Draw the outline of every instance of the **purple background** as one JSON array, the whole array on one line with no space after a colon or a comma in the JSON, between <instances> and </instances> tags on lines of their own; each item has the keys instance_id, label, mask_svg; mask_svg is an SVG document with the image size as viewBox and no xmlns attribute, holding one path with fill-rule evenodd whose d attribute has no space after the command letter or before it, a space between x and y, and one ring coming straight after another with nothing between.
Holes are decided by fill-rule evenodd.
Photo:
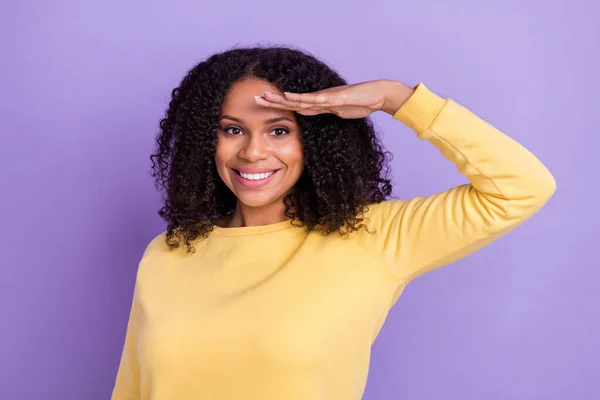
<instances>
[{"instance_id":1,"label":"purple background","mask_svg":"<svg viewBox=\"0 0 600 400\"><path fill-rule=\"evenodd\" d=\"M192 65L211 54L237 44L265 42L294 45L315 53L353 82L379 78L397 79L412 85L422 81L439 94L457 100L527 146L551 168L558 182L557 194L538 215L513 233L467 259L416 280L399 300L375 344L365 399L600 399L600 261L598 245L600 219L597 205L599 118L598 2L435 0L340 1L148 1L136 0L74 1L3 1L0 5L0 163L2 226L0 237L0 399L108 399L121 352L137 263L147 242L165 227L156 214L160 202L148 173L153 138L172 89ZM397 197L427 195L465 181L436 150L386 115L374 116L395 159L393 163Z\"/></svg>"}]
</instances>

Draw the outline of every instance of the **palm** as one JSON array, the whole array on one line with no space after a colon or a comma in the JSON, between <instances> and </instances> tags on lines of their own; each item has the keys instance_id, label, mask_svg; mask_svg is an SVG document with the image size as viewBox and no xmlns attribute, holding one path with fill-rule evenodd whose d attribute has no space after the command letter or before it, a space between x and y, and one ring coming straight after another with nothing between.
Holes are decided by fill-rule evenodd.
<instances>
[{"instance_id":1,"label":"palm","mask_svg":"<svg viewBox=\"0 0 600 400\"><path fill-rule=\"evenodd\" d=\"M275 93L265 93L264 96L257 98L257 102L264 106L295 111L303 115L316 115L324 113L332 113L342 118L352 119L365 117L376 111L381 109L385 101L385 97L380 94L379 85L377 81L370 81L361 83L330 88L316 92L310 93L287 93L283 96Z\"/></svg>"}]
</instances>

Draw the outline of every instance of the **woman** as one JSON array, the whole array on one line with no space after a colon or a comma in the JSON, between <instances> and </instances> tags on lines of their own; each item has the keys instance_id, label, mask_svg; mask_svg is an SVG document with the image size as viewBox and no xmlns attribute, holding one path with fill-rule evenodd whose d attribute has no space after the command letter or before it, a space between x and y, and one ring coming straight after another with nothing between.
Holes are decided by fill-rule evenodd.
<instances>
[{"instance_id":1,"label":"woman","mask_svg":"<svg viewBox=\"0 0 600 400\"><path fill-rule=\"evenodd\" d=\"M381 80L349 85L336 73L312 56L287 48L234 49L213 56L193 68L174 91L158 137L158 152L152 156L154 175L167 196L160 214L168 223L168 229L149 244L140 263L125 344L112 399L182 400L187 399L360 399L366 383L370 349L390 309L408 283L417 276L470 254L531 217L555 191L555 180L541 162L526 149L454 101L442 99L421 83L413 89L400 82ZM430 197L390 201L391 186L387 176L387 158L367 116L381 110L414 130L418 137L437 147L471 182Z\"/></svg>"}]
</instances>

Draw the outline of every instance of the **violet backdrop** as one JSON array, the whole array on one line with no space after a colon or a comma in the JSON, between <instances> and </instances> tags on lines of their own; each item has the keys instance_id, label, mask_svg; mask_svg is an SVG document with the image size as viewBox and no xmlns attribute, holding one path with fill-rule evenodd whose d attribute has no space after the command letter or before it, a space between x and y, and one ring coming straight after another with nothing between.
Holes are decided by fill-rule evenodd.
<instances>
[{"instance_id":1,"label":"violet backdrop","mask_svg":"<svg viewBox=\"0 0 600 400\"><path fill-rule=\"evenodd\" d=\"M109 398L123 342L136 268L145 245L166 226L155 213L161 202L149 175L149 153L170 93L189 68L212 53L234 46L261 43L291 45L314 53L352 82L381 78L396 79L411 85L422 82L440 95L453 98L527 146L547 164L557 178L557 193L539 214L518 229L475 255L413 281L393 309L374 347L365 399L476 399L571 400L600 398L600 280L598 188L600 53L599 4L593 1L539 0L301 1L190 1L108 0L102 1L26 0L0 2L0 205L4 222L0 234L0 399L100 400ZM434 193L465 181L436 150L385 114L373 117L394 157L395 196L406 198Z\"/></svg>"}]
</instances>

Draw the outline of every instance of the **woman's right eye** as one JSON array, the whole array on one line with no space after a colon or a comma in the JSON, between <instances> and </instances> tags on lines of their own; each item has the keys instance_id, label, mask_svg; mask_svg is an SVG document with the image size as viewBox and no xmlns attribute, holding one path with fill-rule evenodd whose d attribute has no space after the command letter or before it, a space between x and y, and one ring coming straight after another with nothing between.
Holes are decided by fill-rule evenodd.
<instances>
[{"instance_id":1,"label":"woman's right eye","mask_svg":"<svg viewBox=\"0 0 600 400\"><path fill-rule=\"evenodd\" d=\"M241 134L242 131L239 128L235 127L227 127L223 129L224 131L225 132L232 135L237 135Z\"/></svg>"}]
</instances>

